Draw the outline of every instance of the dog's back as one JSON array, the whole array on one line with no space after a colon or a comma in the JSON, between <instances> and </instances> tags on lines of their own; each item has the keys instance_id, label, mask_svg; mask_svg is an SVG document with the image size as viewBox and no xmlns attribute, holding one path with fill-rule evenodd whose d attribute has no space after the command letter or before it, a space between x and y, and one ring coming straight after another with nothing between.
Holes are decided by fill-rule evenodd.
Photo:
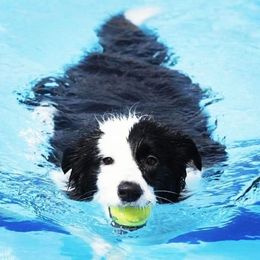
<instances>
[{"instance_id":1,"label":"dog's back","mask_svg":"<svg viewBox=\"0 0 260 260\"><path fill-rule=\"evenodd\" d=\"M56 163L60 161L60 155L67 146L81 135L95 128L97 124L96 118L102 117L107 113L128 113L130 108L134 109L136 113L152 116L156 121L168 125L173 129L188 135L195 141L202 156L204 167L223 160L226 156L223 145L212 140L210 131L208 127L208 117L199 104L205 95L197 84L193 84L189 77L175 70L171 70L164 65L168 60L168 48L159 42L157 36L148 31L144 31L126 19L124 15L117 15L108 20L101 28L98 33L100 43L102 51L88 54L77 64L70 67L65 73L63 77L53 78L46 78L37 83L34 89L35 97L32 103L38 105L43 101L50 101L57 109L54 118L55 126L54 135L50 141L55 150L49 159ZM47 86L49 82L54 82L58 85L52 88Z\"/></svg>"}]
</instances>

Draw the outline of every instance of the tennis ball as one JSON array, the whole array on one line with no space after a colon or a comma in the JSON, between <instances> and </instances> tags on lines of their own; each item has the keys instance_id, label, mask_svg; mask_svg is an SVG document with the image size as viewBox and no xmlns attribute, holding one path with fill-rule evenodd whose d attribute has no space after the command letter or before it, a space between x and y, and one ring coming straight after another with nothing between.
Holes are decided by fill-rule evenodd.
<instances>
[{"instance_id":1,"label":"tennis ball","mask_svg":"<svg viewBox=\"0 0 260 260\"><path fill-rule=\"evenodd\" d=\"M130 227L139 227L145 225L149 216L150 216L151 210L151 206L139 207L125 206L127 207L109 207L110 216L113 221L117 224L121 226Z\"/></svg>"}]
</instances>

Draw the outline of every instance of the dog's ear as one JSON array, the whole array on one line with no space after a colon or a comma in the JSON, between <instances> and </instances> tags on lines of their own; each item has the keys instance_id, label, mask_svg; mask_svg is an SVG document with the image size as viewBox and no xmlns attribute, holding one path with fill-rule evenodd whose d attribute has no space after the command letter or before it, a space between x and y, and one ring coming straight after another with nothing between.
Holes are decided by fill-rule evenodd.
<instances>
[{"instance_id":1,"label":"dog's ear","mask_svg":"<svg viewBox=\"0 0 260 260\"><path fill-rule=\"evenodd\" d=\"M75 157L75 153L73 148L66 148L64 152L63 153L62 157L61 166L62 170L64 173L65 174L74 167L73 166L73 165L76 159Z\"/></svg>"},{"instance_id":2,"label":"dog's ear","mask_svg":"<svg viewBox=\"0 0 260 260\"><path fill-rule=\"evenodd\" d=\"M97 146L98 140L101 136L102 132L98 130L94 130L94 131L87 134L81 136L80 139L71 144L71 146L65 149L63 153L61 164L62 171L66 174L70 169L75 174L87 174L88 170L95 166L99 164L99 151Z\"/></svg>"},{"instance_id":3,"label":"dog's ear","mask_svg":"<svg viewBox=\"0 0 260 260\"><path fill-rule=\"evenodd\" d=\"M173 145L175 146L176 152L185 162L187 164L192 162L195 166L197 169L201 171L202 167L202 162L200 154L195 144L192 139L185 135L177 134L174 139L174 143Z\"/></svg>"},{"instance_id":4,"label":"dog's ear","mask_svg":"<svg viewBox=\"0 0 260 260\"><path fill-rule=\"evenodd\" d=\"M98 170L99 172L100 160L99 151L97 146L98 138L99 138L98 134L88 134L87 136L83 136L76 142L64 151L61 164L61 167L65 175L69 172L67 187L69 191L67 193L70 198L77 200L92 200L93 196L97 189L96 185Z\"/></svg>"}]
</instances>

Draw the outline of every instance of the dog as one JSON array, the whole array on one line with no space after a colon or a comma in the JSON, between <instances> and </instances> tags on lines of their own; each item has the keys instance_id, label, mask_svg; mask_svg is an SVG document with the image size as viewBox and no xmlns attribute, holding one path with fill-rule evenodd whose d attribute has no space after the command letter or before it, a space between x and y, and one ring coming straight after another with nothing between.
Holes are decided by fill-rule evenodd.
<instances>
[{"instance_id":1,"label":"dog","mask_svg":"<svg viewBox=\"0 0 260 260\"><path fill-rule=\"evenodd\" d=\"M200 105L201 100L207 96L201 89L198 84L194 84L188 76L166 66L170 56L168 48L158 40L158 36L151 31L140 27L134 14L127 12L112 17L103 24L97 33L101 50L85 54L78 64L71 65L61 77L48 77L41 80L33 87L34 97L26 103L35 106L40 106L44 103L52 104L55 108L54 121L54 132L50 142L52 148L48 160L61 167L67 179L66 186L66 191L70 199L85 201L97 201L105 207L114 206L135 206L142 207L149 204L162 203L175 203L185 198L186 182L188 169L200 171L204 168L222 162L226 158L225 146L211 138L212 130L208 126L208 115ZM143 16L149 16L149 12L143 12Z\"/></svg>"}]
</instances>

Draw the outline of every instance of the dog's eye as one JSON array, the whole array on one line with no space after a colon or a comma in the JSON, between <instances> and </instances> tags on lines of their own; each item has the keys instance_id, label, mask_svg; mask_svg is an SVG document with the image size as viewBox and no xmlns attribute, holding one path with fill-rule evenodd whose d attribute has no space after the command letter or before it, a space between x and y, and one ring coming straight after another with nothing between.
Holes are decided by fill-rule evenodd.
<instances>
[{"instance_id":1,"label":"dog's eye","mask_svg":"<svg viewBox=\"0 0 260 260\"><path fill-rule=\"evenodd\" d=\"M113 158L109 157L106 157L102 159L102 161L105 165L109 165L113 164L114 161Z\"/></svg>"},{"instance_id":2,"label":"dog's eye","mask_svg":"<svg viewBox=\"0 0 260 260\"><path fill-rule=\"evenodd\" d=\"M151 155L149 155L146 159L146 161L145 161L147 165L152 166L154 166L158 164L158 160L155 156Z\"/></svg>"}]
</instances>

